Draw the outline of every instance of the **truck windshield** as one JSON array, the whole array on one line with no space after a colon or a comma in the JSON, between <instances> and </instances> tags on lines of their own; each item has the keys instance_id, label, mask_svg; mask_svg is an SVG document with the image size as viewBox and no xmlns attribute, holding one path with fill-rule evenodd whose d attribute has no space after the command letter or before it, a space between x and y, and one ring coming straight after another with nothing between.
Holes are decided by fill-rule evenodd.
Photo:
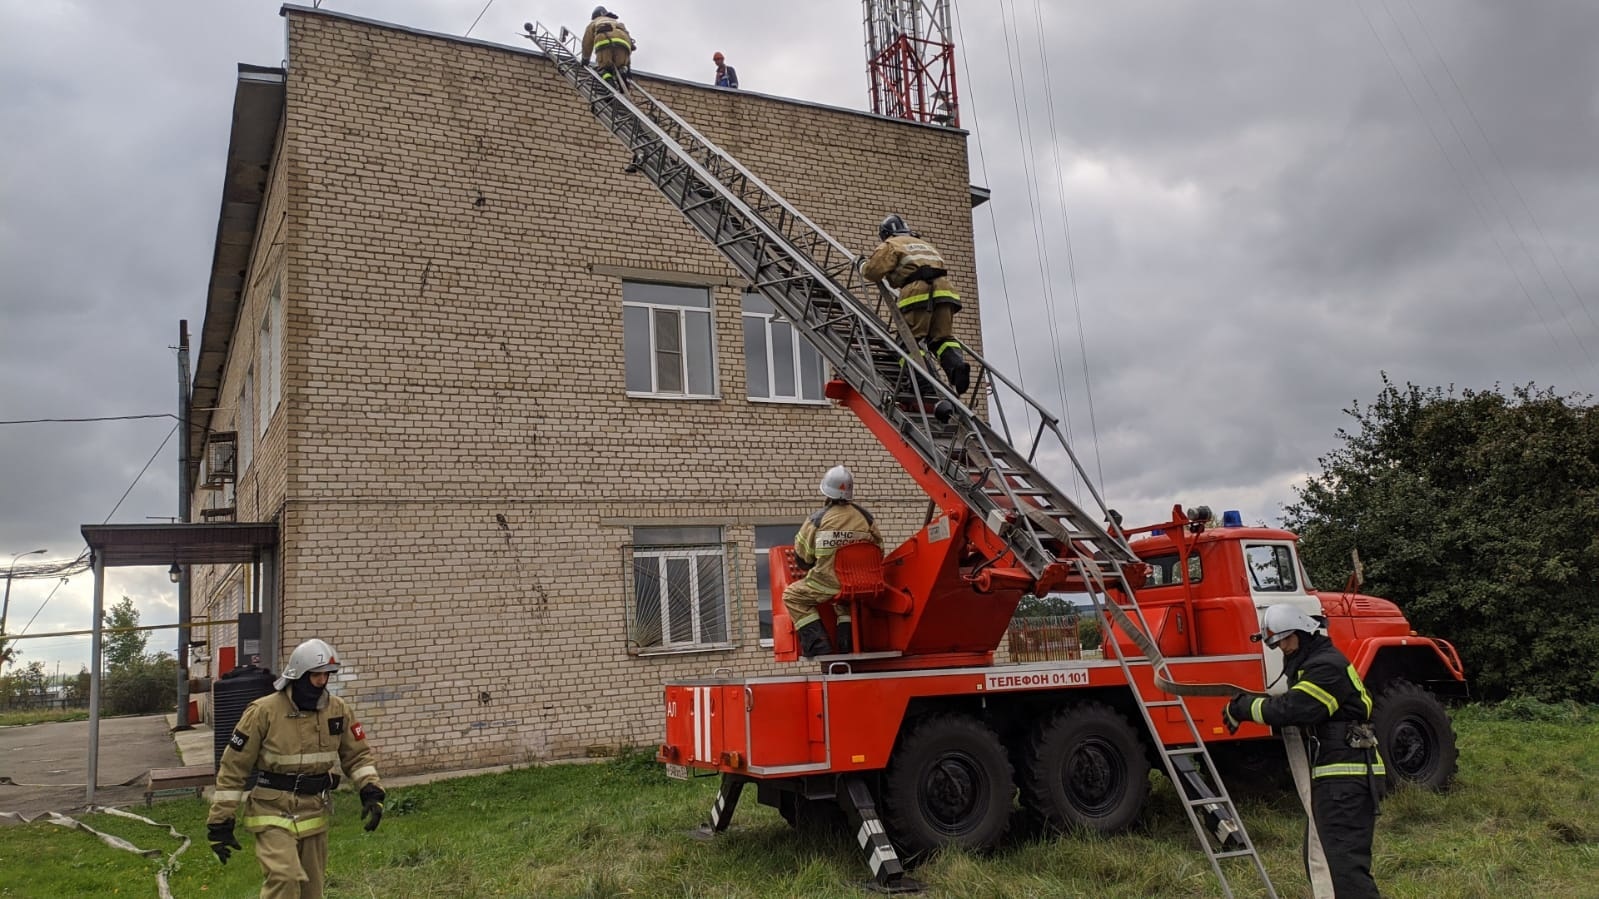
<instances>
[{"instance_id":1,"label":"truck windshield","mask_svg":"<svg viewBox=\"0 0 1599 899\"><path fill-rule=\"evenodd\" d=\"M1176 553L1144 559L1145 563L1150 566L1150 574L1145 587L1157 587L1177 584L1182 582L1180 557ZM1188 557L1188 578L1190 583L1197 583L1203 579L1202 565L1199 556L1196 552Z\"/></svg>"},{"instance_id":2,"label":"truck windshield","mask_svg":"<svg viewBox=\"0 0 1599 899\"><path fill-rule=\"evenodd\" d=\"M1293 552L1289 546L1278 544L1256 544L1243 547L1254 592L1297 592L1298 588Z\"/></svg>"}]
</instances>

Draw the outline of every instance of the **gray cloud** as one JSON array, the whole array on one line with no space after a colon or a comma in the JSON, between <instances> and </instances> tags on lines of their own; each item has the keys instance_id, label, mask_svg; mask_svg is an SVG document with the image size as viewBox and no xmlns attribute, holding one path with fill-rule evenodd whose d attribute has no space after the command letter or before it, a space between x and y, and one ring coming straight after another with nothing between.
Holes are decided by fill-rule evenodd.
<instances>
[{"instance_id":1,"label":"gray cloud","mask_svg":"<svg viewBox=\"0 0 1599 899\"><path fill-rule=\"evenodd\" d=\"M1103 469L1106 496L1134 521L1154 518L1176 501L1242 509L1247 521L1271 520L1345 420L1339 410L1376 392L1381 370L1400 381L1480 387L1534 381L1568 390L1599 391L1598 265L1593 262L1599 135L1599 8L1576 0L1535 5L1429 0L1360 0L1355 4L1076 2L960 4L962 123L973 131L973 178L994 189L994 202L974 215L987 353L1055 407L1068 409L1073 440L1091 474ZM201 324L237 62L276 65L283 57L283 22L274 3L200 4L179 14L84 1L0 6L0 246L1 419L163 412L174 409L176 320ZM618 3L640 43L640 69L709 81L713 49L726 53L749 89L862 109L867 103L859 1ZM0 556L41 545L66 558L81 548L78 525L102 520L173 423L159 421L0 427ZM325 7L426 30L460 35L484 7L482 0L328 0ZM517 46L523 20L581 26L592 3L492 3L472 37ZM176 447L169 444L113 519L129 523L172 514ZM150 622L172 618L164 571L119 571L107 596L135 595ZM89 577L80 575L59 591L33 630L81 628L88 620ZM54 584L18 582L12 606L26 621ZM1076 302L1058 197L1063 190L1070 215ZM1030 184L1022 165L1029 146L1039 169ZM1016 18L1025 38L1007 43L1005 23ZM935 241L940 223L917 223Z\"/></svg>"}]
</instances>

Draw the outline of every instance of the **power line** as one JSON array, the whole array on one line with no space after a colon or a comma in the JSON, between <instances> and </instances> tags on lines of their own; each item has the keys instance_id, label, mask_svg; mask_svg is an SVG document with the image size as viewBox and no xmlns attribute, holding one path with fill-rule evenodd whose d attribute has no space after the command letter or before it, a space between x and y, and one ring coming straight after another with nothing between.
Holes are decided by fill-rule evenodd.
<instances>
[{"instance_id":1,"label":"power line","mask_svg":"<svg viewBox=\"0 0 1599 899\"><path fill-rule=\"evenodd\" d=\"M0 425L11 425L45 423L76 423L135 420L165 418L177 419L177 416L171 413L129 415L119 416L68 418L47 418L23 420L0 420Z\"/></svg>"},{"instance_id":2,"label":"power line","mask_svg":"<svg viewBox=\"0 0 1599 899\"><path fill-rule=\"evenodd\" d=\"M488 1L470 26L462 36L467 37L477 25L494 1L495 0L488 0Z\"/></svg>"},{"instance_id":3,"label":"power line","mask_svg":"<svg viewBox=\"0 0 1599 899\"><path fill-rule=\"evenodd\" d=\"M150 466L160 454L172 437L178 430L178 425L174 425L158 448L138 474L108 515L103 523L107 523L134 488Z\"/></svg>"}]
</instances>

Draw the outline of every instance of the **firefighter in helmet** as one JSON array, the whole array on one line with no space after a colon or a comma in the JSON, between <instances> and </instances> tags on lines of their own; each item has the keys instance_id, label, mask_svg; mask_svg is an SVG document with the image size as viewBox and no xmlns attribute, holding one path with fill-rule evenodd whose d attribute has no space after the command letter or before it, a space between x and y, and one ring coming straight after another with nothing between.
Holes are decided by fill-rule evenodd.
<instances>
[{"instance_id":1,"label":"firefighter in helmet","mask_svg":"<svg viewBox=\"0 0 1599 899\"><path fill-rule=\"evenodd\" d=\"M848 468L840 465L827 470L820 484L820 491L826 498L826 504L802 525L795 539L795 554L798 565L806 571L806 577L788 584L783 595L783 601L795 627L803 655L807 657L854 652L847 609L838 608L837 647L830 641L816 607L833 599L841 589L834 570L834 557L839 547L860 542L871 542L882 548L883 541L870 512L853 502L854 478Z\"/></svg>"},{"instance_id":2,"label":"firefighter in helmet","mask_svg":"<svg viewBox=\"0 0 1599 899\"><path fill-rule=\"evenodd\" d=\"M1373 836L1378 807L1377 779L1386 775L1371 720L1372 701L1359 674L1307 613L1283 603L1269 607L1262 618L1262 629L1256 639L1284 653L1283 666L1291 687L1275 696L1239 693L1230 700L1223 713L1227 727L1234 732L1243 720L1276 727L1297 726L1302 730L1311 775L1305 858L1315 895L1351 899L1380 896L1371 873Z\"/></svg>"},{"instance_id":3,"label":"firefighter in helmet","mask_svg":"<svg viewBox=\"0 0 1599 899\"><path fill-rule=\"evenodd\" d=\"M624 25L614 13L601 6L597 6L591 16L591 20L584 33L581 51L581 62L587 66L592 55L603 79L624 86L630 71L630 56L636 45Z\"/></svg>"},{"instance_id":4,"label":"firefighter in helmet","mask_svg":"<svg viewBox=\"0 0 1599 899\"><path fill-rule=\"evenodd\" d=\"M236 816L243 803L242 824L255 837L255 853L264 873L262 899L318 899L322 896L327 854L327 831L332 811L331 795L340 778L332 772L336 762L358 788L366 831L376 830L382 818L385 795L365 733L349 705L326 689L330 675L341 667L333 647L317 638L299 644L275 684L275 692L253 702L244 712L223 752L208 818L208 843L224 865L233 851L242 849L234 833Z\"/></svg>"},{"instance_id":5,"label":"firefighter in helmet","mask_svg":"<svg viewBox=\"0 0 1599 899\"><path fill-rule=\"evenodd\" d=\"M947 273L944 260L935 248L907 225L901 216L893 213L884 219L879 228L881 243L863 263L861 272L868 281L876 282L884 279L899 292L898 306L925 354L937 359L957 394L965 393L969 386L970 368L953 333L953 317L962 307Z\"/></svg>"}]
</instances>

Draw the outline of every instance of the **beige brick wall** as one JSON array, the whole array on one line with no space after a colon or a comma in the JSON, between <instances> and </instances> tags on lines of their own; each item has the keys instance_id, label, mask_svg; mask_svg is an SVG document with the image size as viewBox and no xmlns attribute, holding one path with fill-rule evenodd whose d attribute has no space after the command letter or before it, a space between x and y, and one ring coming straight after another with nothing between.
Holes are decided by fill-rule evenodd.
<instances>
[{"instance_id":1,"label":"beige brick wall","mask_svg":"<svg viewBox=\"0 0 1599 899\"><path fill-rule=\"evenodd\" d=\"M659 741L662 682L724 666L750 673L778 668L757 640L753 525L801 519L816 507L819 474L840 461L856 469L860 499L879 513L891 542L918 528L926 499L851 415L837 408L747 402L737 275L643 178L621 173L627 156L547 62L526 53L420 35L320 13L289 10L289 75L282 150L268 198L261 247L280 246L287 286L286 397L264 447L273 460L255 476L264 517L283 509L283 652L310 635L332 640L347 666L337 687L354 702L392 772L521 761ZM958 273L974 267L964 136L842 111L662 82L650 88L841 240L869 251L881 215L898 210L936 241ZM737 548L732 560L735 650L639 658L626 651L624 553L632 524L718 523ZM626 266L711 284L719 399L693 402L626 397L619 279L593 267ZM961 332L975 342L978 300L973 278L963 278ZM252 351L242 333L234 354Z\"/></svg>"}]
</instances>

